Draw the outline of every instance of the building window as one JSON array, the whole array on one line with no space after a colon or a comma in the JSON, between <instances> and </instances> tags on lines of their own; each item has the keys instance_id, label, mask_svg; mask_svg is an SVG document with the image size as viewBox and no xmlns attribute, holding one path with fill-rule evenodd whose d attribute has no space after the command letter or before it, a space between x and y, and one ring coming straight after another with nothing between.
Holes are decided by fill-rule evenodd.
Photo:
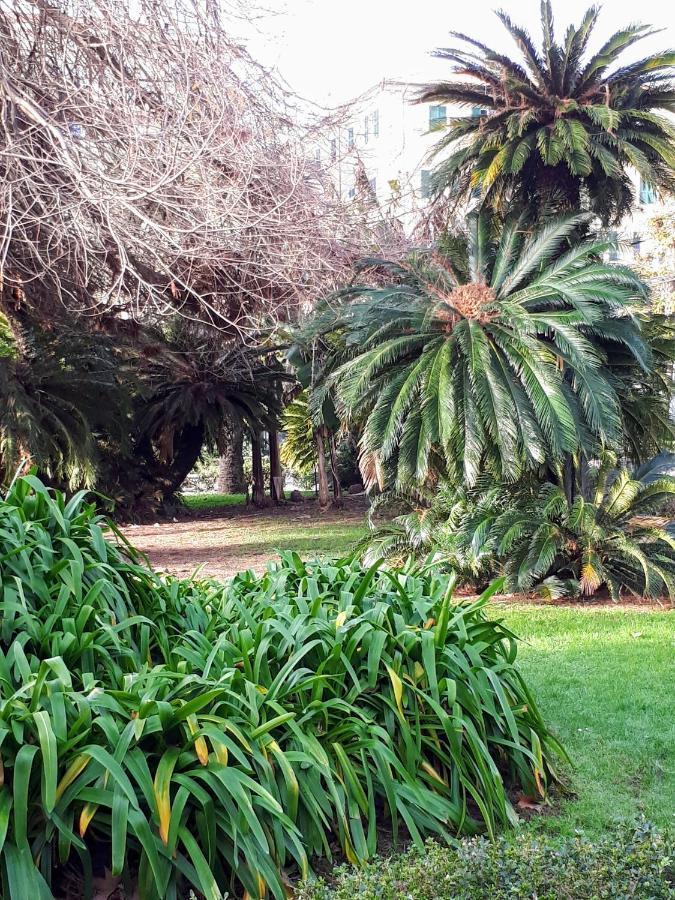
<instances>
[{"instance_id":1,"label":"building window","mask_svg":"<svg viewBox=\"0 0 675 900\"><path fill-rule=\"evenodd\" d=\"M632 244L633 252L635 256L639 256L641 254L642 246L642 235L638 232L634 232L631 243Z\"/></svg>"},{"instance_id":2,"label":"building window","mask_svg":"<svg viewBox=\"0 0 675 900\"><path fill-rule=\"evenodd\" d=\"M609 241L613 242L613 246L609 250L609 261L617 261L619 258L619 252L617 244L618 238L618 233L615 231L610 231L607 236Z\"/></svg>"},{"instance_id":3,"label":"building window","mask_svg":"<svg viewBox=\"0 0 675 900\"><path fill-rule=\"evenodd\" d=\"M375 110L372 114L372 118L373 134L374 138L379 136L379 110Z\"/></svg>"},{"instance_id":4,"label":"building window","mask_svg":"<svg viewBox=\"0 0 675 900\"><path fill-rule=\"evenodd\" d=\"M376 193L376 179L375 177L368 179L368 182L369 186L373 193Z\"/></svg>"},{"instance_id":5,"label":"building window","mask_svg":"<svg viewBox=\"0 0 675 900\"><path fill-rule=\"evenodd\" d=\"M354 189L353 187L349 189L348 194L348 198L350 199L354 199L355 195L355 187Z\"/></svg>"},{"instance_id":6,"label":"building window","mask_svg":"<svg viewBox=\"0 0 675 900\"><path fill-rule=\"evenodd\" d=\"M348 128L347 133L347 141L349 150L354 148L354 128Z\"/></svg>"},{"instance_id":7,"label":"building window","mask_svg":"<svg viewBox=\"0 0 675 900\"><path fill-rule=\"evenodd\" d=\"M488 111L484 108L476 106L471 109L471 118L480 118L487 115Z\"/></svg>"},{"instance_id":8,"label":"building window","mask_svg":"<svg viewBox=\"0 0 675 900\"><path fill-rule=\"evenodd\" d=\"M330 153L331 161L335 162L337 155L337 142L335 138L330 140Z\"/></svg>"},{"instance_id":9,"label":"building window","mask_svg":"<svg viewBox=\"0 0 675 900\"><path fill-rule=\"evenodd\" d=\"M422 198L429 198L431 194L431 171L423 169L420 174L420 189Z\"/></svg>"},{"instance_id":10,"label":"building window","mask_svg":"<svg viewBox=\"0 0 675 900\"><path fill-rule=\"evenodd\" d=\"M369 140L370 117L367 113L364 118L364 142L367 144Z\"/></svg>"},{"instance_id":11,"label":"building window","mask_svg":"<svg viewBox=\"0 0 675 900\"><path fill-rule=\"evenodd\" d=\"M316 162L320 162L321 160L321 152L320 148L317 147L315 150L315 158Z\"/></svg>"},{"instance_id":12,"label":"building window","mask_svg":"<svg viewBox=\"0 0 675 900\"><path fill-rule=\"evenodd\" d=\"M430 105L429 110L429 128L433 129L445 126L447 122L447 107L444 105Z\"/></svg>"},{"instance_id":13,"label":"building window","mask_svg":"<svg viewBox=\"0 0 675 900\"><path fill-rule=\"evenodd\" d=\"M645 205L654 203L657 199L655 190L652 185L640 178L640 184L639 195L640 203Z\"/></svg>"}]
</instances>

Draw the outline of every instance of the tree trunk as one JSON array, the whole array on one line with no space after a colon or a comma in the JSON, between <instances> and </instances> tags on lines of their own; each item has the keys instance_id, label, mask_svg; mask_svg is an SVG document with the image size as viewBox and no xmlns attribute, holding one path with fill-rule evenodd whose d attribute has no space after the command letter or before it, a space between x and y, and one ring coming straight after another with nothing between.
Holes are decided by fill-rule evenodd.
<instances>
[{"instance_id":1,"label":"tree trunk","mask_svg":"<svg viewBox=\"0 0 675 900\"><path fill-rule=\"evenodd\" d=\"M271 499L275 505L279 505L284 499L283 488L283 476L279 448L279 438L278 431L274 430L269 430L270 473L270 495Z\"/></svg>"},{"instance_id":2,"label":"tree trunk","mask_svg":"<svg viewBox=\"0 0 675 900\"><path fill-rule=\"evenodd\" d=\"M343 502L341 485L339 480L336 448L334 435L331 431L329 435L329 440L331 467L331 471L333 486L333 506L339 508L343 506Z\"/></svg>"},{"instance_id":3,"label":"tree trunk","mask_svg":"<svg viewBox=\"0 0 675 900\"><path fill-rule=\"evenodd\" d=\"M326 425L321 425L315 429L315 438L317 450L318 492L318 497L319 505L323 510L329 505L329 491L327 474L325 456L325 449Z\"/></svg>"},{"instance_id":4,"label":"tree trunk","mask_svg":"<svg viewBox=\"0 0 675 900\"><path fill-rule=\"evenodd\" d=\"M231 420L226 420L223 424L223 451L219 458L218 473L216 488L218 493L229 494L244 493L246 489L243 467L243 431L240 424Z\"/></svg>"},{"instance_id":5,"label":"tree trunk","mask_svg":"<svg viewBox=\"0 0 675 900\"><path fill-rule=\"evenodd\" d=\"M252 461L252 502L256 507L261 508L265 505L265 489L263 468L261 438L260 434L251 434Z\"/></svg>"},{"instance_id":6,"label":"tree trunk","mask_svg":"<svg viewBox=\"0 0 675 900\"><path fill-rule=\"evenodd\" d=\"M204 426L202 421L195 425L186 425L181 431L174 441L174 454L169 466L168 479L168 488L164 497L170 496L178 490L198 460L204 441Z\"/></svg>"}]
</instances>

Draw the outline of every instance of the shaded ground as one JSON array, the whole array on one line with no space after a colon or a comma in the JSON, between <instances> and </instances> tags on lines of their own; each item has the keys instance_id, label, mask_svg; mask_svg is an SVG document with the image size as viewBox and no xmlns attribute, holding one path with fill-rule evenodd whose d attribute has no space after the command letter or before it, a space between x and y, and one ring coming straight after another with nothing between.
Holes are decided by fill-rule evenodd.
<instances>
[{"instance_id":1,"label":"shaded ground","mask_svg":"<svg viewBox=\"0 0 675 900\"><path fill-rule=\"evenodd\" d=\"M367 508L364 499L346 497L344 509L321 511L315 500L262 510L240 505L223 506L215 510L199 510L178 521L136 526L126 526L123 531L132 544L147 555L156 568L182 576L190 574L200 566L204 574L226 578L246 569L261 571L279 548L296 550L302 556L325 555L339 556L347 552L366 532L365 513Z\"/></svg>"}]
</instances>

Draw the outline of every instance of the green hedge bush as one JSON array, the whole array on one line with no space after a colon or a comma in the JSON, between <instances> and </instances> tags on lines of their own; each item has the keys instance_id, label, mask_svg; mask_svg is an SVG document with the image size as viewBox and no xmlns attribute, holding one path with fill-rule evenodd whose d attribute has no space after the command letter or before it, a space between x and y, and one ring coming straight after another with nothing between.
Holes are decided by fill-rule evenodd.
<instances>
[{"instance_id":1,"label":"green hedge bush","mask_svg":"<svg viewBox=\"0 0 675 900\"><path fill-rule=\"evenodd\" d=\"M461 841L456 849L429 842L423 853L416 850L387 859L376 860L357 870L341 867L332 886L323 881L304 885L296 900L451 900L628 900L664 900L675 897L675 846L671 838L658 833L645 824L636 830L627 828L594 841L584 837L562 840L549 837L519 836L500 837L495 843L478 837Z\"/></svg>"},{"instance_id":2,"label":"green hedge bush","mask_svg":"<svg viewBox=\"0 0 675 900\"><path fill-rule=\"evenodd\" d=\"M306 563L288 552L261 577L245 572L227 585L160 578L122 543L106 540L103 523L81 493L68 501L30 476L17 481L0 505L0 743L3 781L0 791L0 874L3 897L48 897L62 889L64 879L78 879L84 897L92 893L92 878L104 865L142 898L182 897L190 887L211 899L225 891L283 898L289 873L308 874L312 855L330 856L337 845L350 861L362 861L376 854L379 828L404 829L420 847L429 834L448 840L456 833L494 832L517 820L506 790L511 786L540 797L555 778L553 762L559 751L515 665L515 636L485 613L489 592L474 603L454 603L450 578L361 568L354 560Z\"/></svg>"}]
</instances>

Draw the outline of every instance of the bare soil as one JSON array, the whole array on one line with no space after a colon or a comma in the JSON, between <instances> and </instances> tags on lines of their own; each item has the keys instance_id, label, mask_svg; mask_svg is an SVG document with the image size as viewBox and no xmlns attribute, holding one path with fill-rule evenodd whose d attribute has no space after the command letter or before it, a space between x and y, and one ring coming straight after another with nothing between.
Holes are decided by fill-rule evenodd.
<instances>
[{"instance_id":1,"label":"bare soil","mask_svg":"<svg viewBox=\"0 0 675 900\"><path fill-rule=\"evenodd\" d=\"M324 555L340 555L347 551L365 528L366 502L361 498L345 497L345 508L321 510L315 500L262 509L246 506L233 506L211 511L195 511L174 521L161 521L151 524L125 526L122 530L131 543L148 557L155 568L180 576L187 576L199 568L204 575L226 579L245 569L261 572L268 561L276 556L276 549L296 549L301 556Z\"/></svg>"}]
</instances>

